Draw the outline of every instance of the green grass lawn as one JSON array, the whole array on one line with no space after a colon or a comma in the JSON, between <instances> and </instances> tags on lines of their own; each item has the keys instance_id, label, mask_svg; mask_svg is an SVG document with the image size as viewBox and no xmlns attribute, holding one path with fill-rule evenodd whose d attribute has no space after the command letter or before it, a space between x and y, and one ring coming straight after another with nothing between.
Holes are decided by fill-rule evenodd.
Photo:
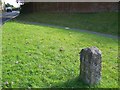
<instances>
[{"instance_id":1,"label":"green grass lawn","mask_svg":"<svg viewBox=\"0 0 120 90\"><path fill-rule=\"evenodd\" d=\"M80 63L79 58L79 53L83 47L84 48L93 46L97 46L102 52L102 79L100 84L91 87L102 88L117 88L118 86L118 65L117 61L118 55L118 40L99 36L86 33L77 31L68 30L56 28L52 28L45 26L32 25L20 23L15 22L14 20L3 25L2 44L2 78L3 80L2 87L23 88L28 87L26 88L32 87L36 88L51 87L73 87L88 88L90 87L86 85L81 81L80 81L78 77L79 75L79 67ZM61 48L63 49L61 52Z\"/></svg>"},{"instance_id":2,"label":"green grass lawn","mask_svg":"<svg viewBox=\"0 0 120 90\"><path fill-rule=\"evenodd\" d=\"M115 35L118 35L118 13L116 12L104 12L100 13L34 13L26 14L22 14L16 19L21 20L33 22L36 22L50 24L62 26L66 26L71 28L75 28L88 30L93 31L104 33Z\"/></svg>"},{"instance_id":3,"label":"green grass lawn","mask_svg":"<svg viewBox=\"0 0 120 90\"><path fill-rule=\"evenodd\" d=\"M0 25L0 89L2 89L1 85L2 81L2 29Z\"/></svg>"}]
</instances>

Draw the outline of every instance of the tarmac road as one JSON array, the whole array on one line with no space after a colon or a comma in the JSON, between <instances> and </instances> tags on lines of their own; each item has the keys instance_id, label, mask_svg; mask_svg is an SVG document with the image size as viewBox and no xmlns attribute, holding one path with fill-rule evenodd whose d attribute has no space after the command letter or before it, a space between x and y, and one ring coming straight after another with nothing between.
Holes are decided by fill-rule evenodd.
<instances>
[{"instance_id":1,"label":"tarmac road","mask_svg":"<svg viewBox=\"0 0 120 90\"><path fill-rule=\"evenodd\" d=\"M0 25L2 25L6 22L18 16L20 12L18 11L11 11L13 12L8 12L0 13Z\"/></svg>"}]
</instances>

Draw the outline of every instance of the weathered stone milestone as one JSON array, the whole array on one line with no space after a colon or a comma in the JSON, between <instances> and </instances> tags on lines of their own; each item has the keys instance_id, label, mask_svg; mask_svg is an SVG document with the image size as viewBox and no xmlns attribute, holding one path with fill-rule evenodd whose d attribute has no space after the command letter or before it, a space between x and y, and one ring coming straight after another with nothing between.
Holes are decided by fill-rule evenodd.
<instances>
[{"instance_id":1,"label":"weathered stone milestone","mask_svg":"<svg viewBox=\"0 0 120 90\"><path fill-rule=\"evenodd\" d=\"M101 55L101 51L96 47L89 47L91 48L86 48L81 50L80 55L80 77L82 80L83 81L87 84L91 85L99 83L101 79L101 59L102 59Z\"/></svg>"}]
</instances>

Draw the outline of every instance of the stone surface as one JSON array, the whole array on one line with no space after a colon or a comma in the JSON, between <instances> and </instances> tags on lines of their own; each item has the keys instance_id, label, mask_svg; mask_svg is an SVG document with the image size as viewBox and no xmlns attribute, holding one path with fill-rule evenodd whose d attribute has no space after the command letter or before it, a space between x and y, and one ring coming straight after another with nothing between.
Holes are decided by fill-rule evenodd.
<instances>
[{"instance_id":1,"label":"stone surface","mask_svg":"<svg viewBox=\"0 0 120 90\"><path fill-rule=\"evenodd\" d=\"M102 60L101 55L101 51L96 47L89 47L91 48L86 48L81 50L80 55L80 77L82 80L83 81L87 84L91 85L99 83L101 79L101 58Z\"/></svg>"}]
</instances>

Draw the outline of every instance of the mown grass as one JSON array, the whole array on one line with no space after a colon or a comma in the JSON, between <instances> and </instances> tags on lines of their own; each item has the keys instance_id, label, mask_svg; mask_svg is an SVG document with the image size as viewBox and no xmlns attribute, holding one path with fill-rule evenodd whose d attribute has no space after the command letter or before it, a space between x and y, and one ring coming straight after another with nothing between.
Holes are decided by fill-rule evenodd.
<instances>
[{"instance_id":1,"label":"mown grass","mask_svg":"<svg viewBox=\"0 0 120 90\"><path fill-rule=\"evenodd\" d=\"M2 89L2 85L1 87L2 83L2 27L0 25L0 89Z\"/></svg>"},{"instance_id":2,"label":"mown grass","mask_svg":"<svg viewBox=\"0 0 120 90\"><path fill-rule=\"evenodd\" d=\"M102 33L110 34L114 35L118 35L118 13L116 12L109 12L93 13L49 13L51 12L47 13L42 13L43 12L39 13L34 13L26 14L22 14L16 19L21 20L33 22L44 23L49 24L62 26L66 26L71 28L75 28L88 30Z\"/></svg>"},{"instance_id":3,"label":"mown grass","mask_svg":"<svg viewBox=\"0 0 120 90\"><path fill-rule=\"evenodd\" d=\"M26 88L41 88L54 87L52 88L59 87L64 87L85 88L90 88L81 81L79 79L79 67L80 63L79 58L79 53L83 47L84 48L93 46L97 46L102 52L102 79L100 84L91 87L100 88L117 88L118 86L118 65L117 61L118 55L118 40L99 36L81 32L63 29L46 27L46 26L31 25L27 24L19 23L13 21L11 22L7 22L4 26L3 24L2 45L2 58L3 56L2 63L2 87L7 88L21 88L19 87Z\"/></svg>"}]
</instances>

